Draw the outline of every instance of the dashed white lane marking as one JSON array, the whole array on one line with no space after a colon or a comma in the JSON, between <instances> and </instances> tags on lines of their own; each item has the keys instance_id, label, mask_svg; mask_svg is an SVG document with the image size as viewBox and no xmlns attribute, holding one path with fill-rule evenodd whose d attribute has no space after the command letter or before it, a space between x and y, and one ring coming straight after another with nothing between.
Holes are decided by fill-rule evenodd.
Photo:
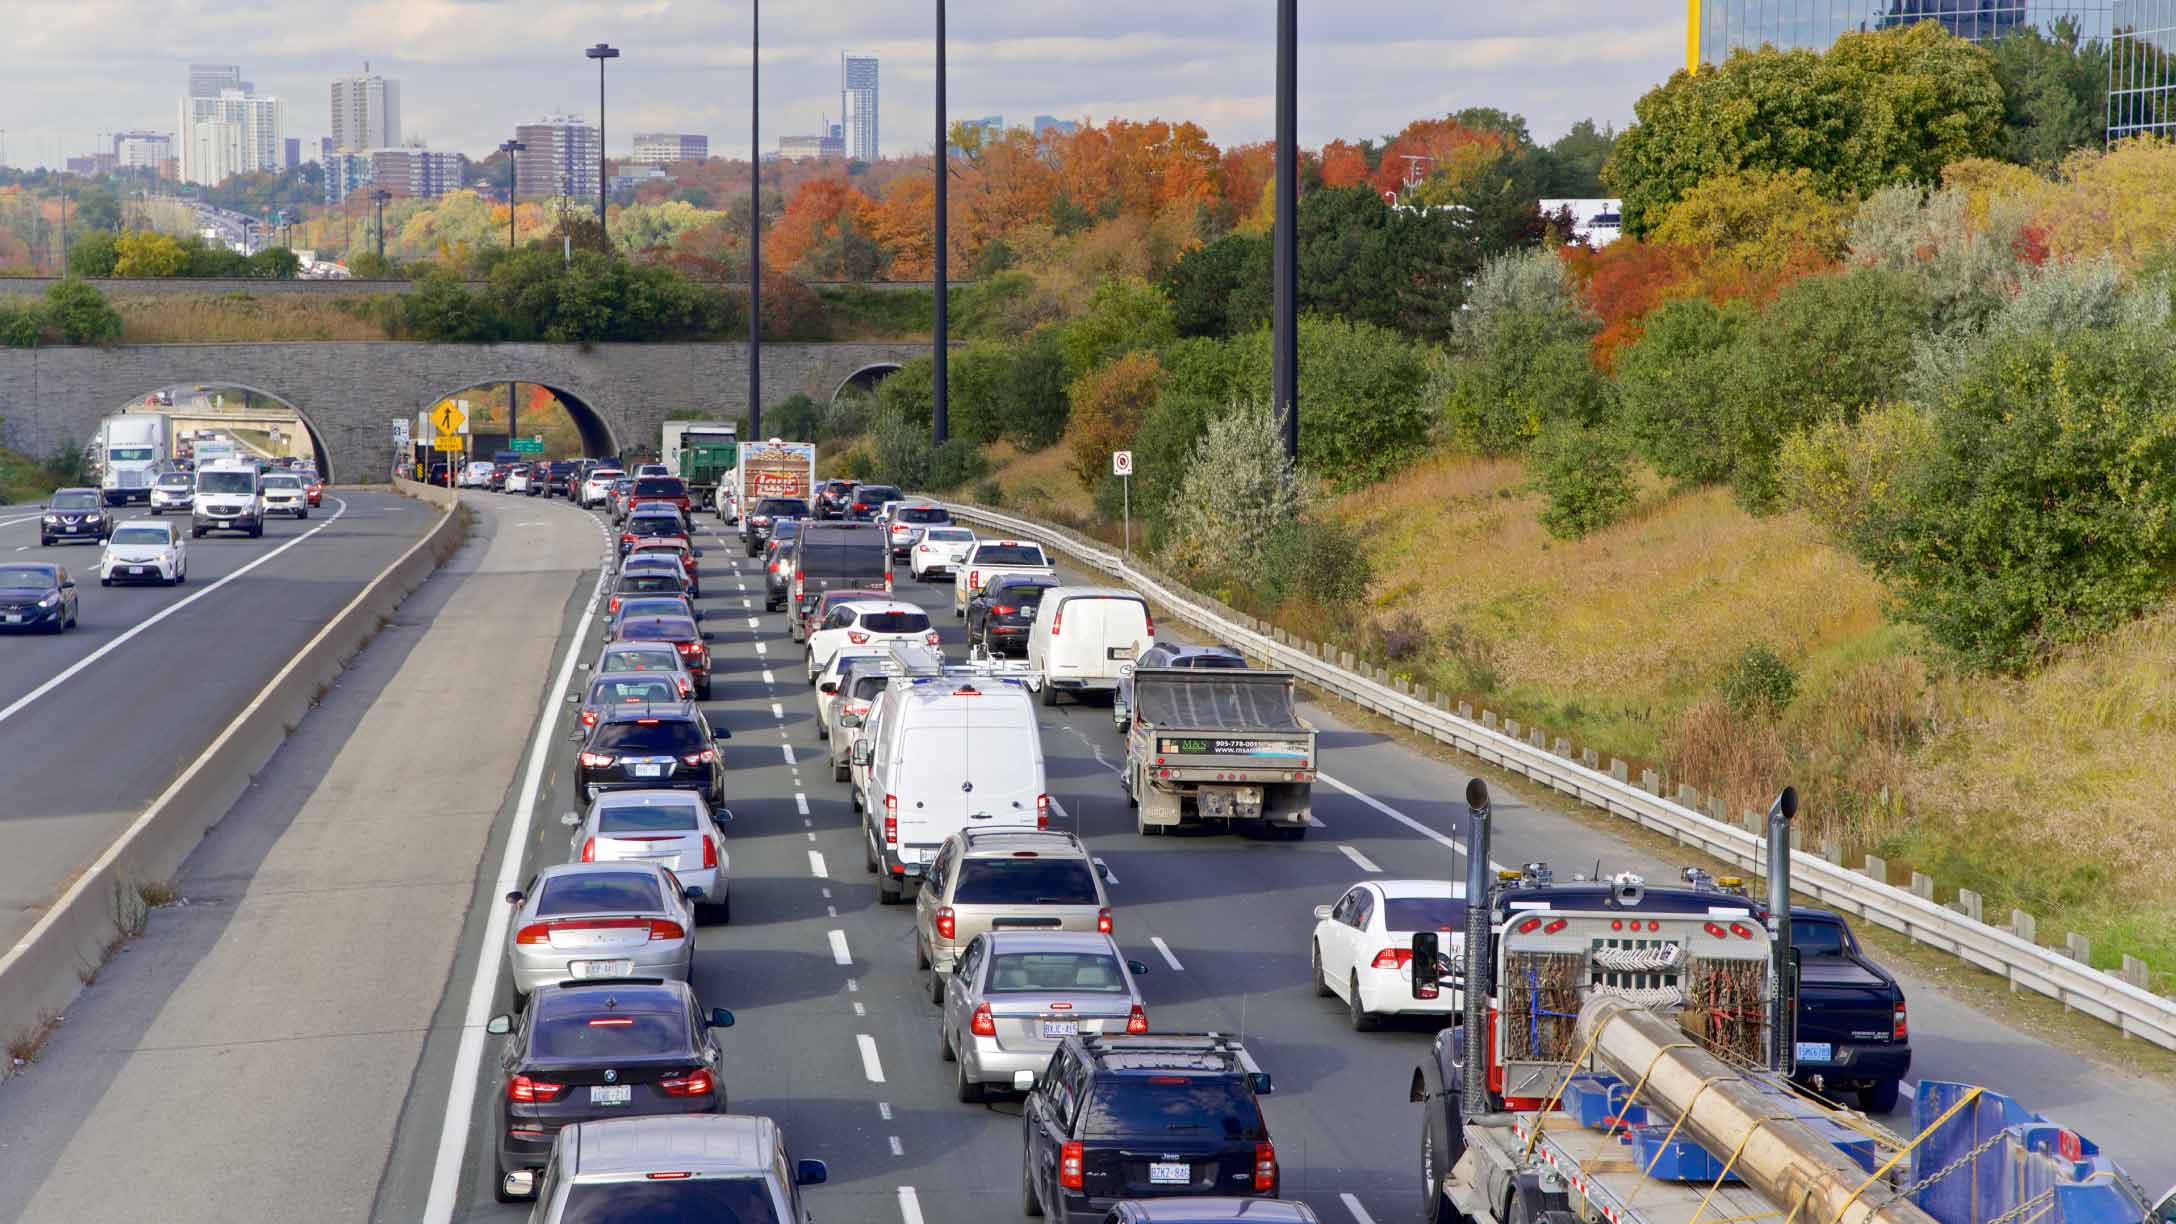
<instances>
[{"instance_id":1,"label":"dashed white lane marking","mask_svg":"<svg viewBox=\"0 0 2176 1224\"><path fill-rule=\"evenodd\" d=\"M1340 843L1337 848L1341 852L1364 871L1371 873L1376 873L1380 871L1379 867L1350 845Z\"/></svg>"},{"instance_id":2,"label":"dashed white lane marking","mask_svg":"<svg viewBox=\"0 0 2176 1224\"><path fill-rule=\"evenodd\" d=\"M890 1121L893 1117L893 1113L892 1108L888 1102L879 1102L878 1107L882 1120Z\"/></svg>"},{"instance_id":3,"label":"dashed white lane marking","mask_svg":"<svg viewBox=\"0 0 2176 1224\"><path fill-rule=\"evenodd\" d=\"M763 673L764 682L768 685L776 684L772 672L768 669L763 669Z\"/></svg>"},{"instance_id":4,"label":"dashed white lane marking","mask_svg":"<svg viewBox=\"0 0 2176 1224\"><path fill-rule=\"evenodd\" d=\"M838 917L836 907L832 905L826 905L827 917L837 918ZM828 897L828 890L826 894Z\"/></svg>"},{"instance_id":5,"label":"dashed white lane marking","mask_svg":"<svg viewBox=\"0 0 2176 1224\"><path fill-rule=\"evenodd\" d=\"M785 762L791 765L796 763L795 757L792 744L781 744Z\"/></svg>"},{"instance_id":6,"label":"dashed white lane marking","mask_svg":"<svg viewBox=\"0 0 2176 1224\"><path fill-rule=\"evenodd\" d=\"M822 897L828 900L832 897L832 892L830 888L826 887L820 890Z\"/></svg>"},{"instance_id":7,"label":"dashed white lane marking","mask_svg":"<svg viewBox=\"0 0 2176 1224\"><path fill-rule=\"evenodd\" d=\"M809 816L810 810L806 795L802 792L796 792L794 797L798 815Z\"/></svg>"},{"instance_id":8,"label":"dashed white lane marking","mask_svg":"<svg viewBox=\"0 0 2176 1224\"><path fill-rule=\"evenodd\" d=\"M1340 1199L1354 1218L1357 1224L1375 1224L1373 1219L1360 1203L1355 1195L1348 1192L1340 1194Z\"/></svg>"},{"instance_id":9,"label":"dashed white lane marking","mask_svg":"<svg viewBox=\"0 0 2176 1224\"><path fill-rule=\"evenodd\" d=\"M782 705L773 701L771 708L775 718L782 720L784 716Z\"/></svg>"},{"instance_id":10,"label":"dashed white lane marking","mask_svg":"<svg viewBox=\"0 0 2176 1224\"><path fill-rule=\"evenodd\" d=\"M812 874L818 878L827 878L827 866L824 856L820 851L811 850L807 852Z\"/></svg>"},{"instance_id":11,"label":"dashed white lane marking","mask_svg":"<svg viewBox=\"0 0 2176 1224\"><path fill-rule=\"evenodd\" d=\"M886 1083L880 1061L876 1043L872 1035L860 1034L856 1038L866 1078L871 1083Z\"/></svg>"},{"instance_id":12,"label":"dashed white lane marking","mask_svg":"<svg viewBox=\"0 0 2176 1224\"><path fill-rule=\"evenodd\" d=\"M752 601L746 597L741 600L744 609L752 608Z\"/></svg>"},{"instance_id":13,"label":"dashed white lane marking","mask_svg":"<svg viewBox=\"0 0 2176 1224\"><path fill-rule=\"evenodd\" d=\"M858 992L858 980L853 978L849 978L846 983L848 992L853 993Z\"/></svg>"},{"instance_id":14,"label":"dashed white lane marking","mask_svg":"<svg viewBox=\"0 0 2176 1224\"><path fill-rule=\"evenodd\" d=\"M756 629L760 627L759 618L751 617L746 619L750 629Z\"/></svg>"},{"instance_id":15,"label":"dashed white lane marking","mask_svg":"<svg viewBox=\"0 0 2176 1224\"><path fill-rule=\"evenodd\" d=\"M1169 947L1161 937L1151 936L1151 942L1171 969L1176 972L1183 972L1183 966L1173 953Z\"/></svg>"},{"instance_id":16,"label":"dashed white lane marking","mask_svg":"<svg viewBox=\"0 0 2176 1224\"><path fill-rule=\"evenodd\" d=\"M866 1016L866 1009L863 1003L857 1001L852 1004L855 1016Z\"/></svg>"},{"instance_id":17,"label":"dashed white lane marking","mask_svg":"<svg viewBox=\"0 0 2176 1224\"><path fill-rule=\"evenodd\" d=\"M913 1186L900 1186L898 1192L899 1206L903 1224L926 1224L919 1205L917 1192Z\"/></svg>"},{"instance_id":18,"label":"dashed white lane marking","mask_svg":"<svg viewBox=\"0 0 2176 1224\"><path fill-rule=\"evenodd\" d=\"M844 930L834 929L828 932L828 939L835 962L840 965L850 965L852 960Z\"/></svg>"},{"instance_id":19,"label":"dashed white lane marking","mask_svg":"<svg viewBox=\"0 0 2176 1224\"><path fill-rule=\"evenodd\" d=\"M895 1157L899 1157L903 1156L903 1147L900 1139L897 1135L888 1136L889 1145L892 1153Z\"/></svg>"},{"instance_id":20,"label":"dashed white lane marking","mask_svg":"<svg viewBox=\"0 0 2176 1224\"><path fill-rule=\"evenodd\" d=\"M765 643L759 641L754 644L756 652L760 654L767 654L767 649ZM768 672L765 673L768 681Z\"/></svg>"}]
</instances>

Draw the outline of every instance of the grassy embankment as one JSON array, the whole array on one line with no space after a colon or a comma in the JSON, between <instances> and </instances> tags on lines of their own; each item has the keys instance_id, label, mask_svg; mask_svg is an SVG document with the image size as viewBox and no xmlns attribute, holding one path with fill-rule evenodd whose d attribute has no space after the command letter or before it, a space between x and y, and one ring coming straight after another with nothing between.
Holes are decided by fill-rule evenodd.
<instances>
[{"instance_id":1,"label":"grassy embankment","mask_svg":"<svg viewBox=\"0 0 2176 1224\"><path fill-rule=\"evenodd\" d=\"M74 481L78 477L69 464L44 461L0 447L0 504L15 505L42 501L56 488Z\"/></svg>"},{"instance_id":2,"label":"grassy embankment","mask_svg":"<svg viewBox=\"0 0 2176 1224\"><path fill-rule=\"evenodd\" d=\"M1279 618L1305 637L1335 639L1418 682L1643 766L1727 799L1733 812L1758 807L1785 780L1805 793L1813 844L1834 837L1854 865L1865 852L1884 854L1898 883L1915 867L1933 877L1945 902L1962 886L1977 890L1998 922L2013 905L2038 915L2042 942L2058 945L2068 930L2090 937L2095 964L2113 968L2125 951L2146 961L2165 990L2176 977L2176 779L2163 764L2176 749L2176 605L2019 680L1959 673L1915 631L1886 618L1882 587L1798 516L1749 517L1717 489L1675 492L1650 484L1628 520L1580 541L1551 540L1534 520L1539 503L1517 461L1441 456L1325 506L1366 539L1377 575L1365 613L1334 626L1312 610L1284 609ZM1092 507L1054 449L1006 457L996 473L1009 506L1074 521ZM1796 694L1773 716L1734 710L1718 696L1722 678L1749 647L1770 646L1797 671Z\"/></svg>"}]
</instances>

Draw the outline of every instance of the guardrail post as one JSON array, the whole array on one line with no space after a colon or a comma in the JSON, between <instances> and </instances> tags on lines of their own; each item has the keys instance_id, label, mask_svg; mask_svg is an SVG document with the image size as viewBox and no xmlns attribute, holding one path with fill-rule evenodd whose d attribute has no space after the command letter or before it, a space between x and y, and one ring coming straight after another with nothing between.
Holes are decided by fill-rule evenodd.
<instances>
[{"instance_id":1,"label":"guardrail post","mask_svg":"<svg viewBox=\"0 0 2176 1224\"><path fill-rule=\"evenodd\" d=\"M1916 895L1928 901L1934 900L1934 880L1922 872L1915 870L1911 873L1910 890Z\"/></svg>"},{"instance_id":2,"label":"guardrail post","mask_svg":"<svg viewBox=\"0 0 2176 1224\"><path fill-rule=\"evenodd\" d=\"M1457 711L1460 718L1471 721L1473 717L1473 708L1470 702L1464 701L1459 701Z\"/></svg>"},{"instance_id":3,"label":"guardrail post","mask_svg":"<svg viewBox=\"0 0 2176 1224\"><path fill-rule=\"evenodd\" d=\"M1341 651L1339 658L1339 666L1348 671L1354 668L1355 660L1351 651Z\"/></svg>"},{"instance_id":4,"label":"guardrail post","mask_svg":"<svg viewBox=\"0 0 2176 1224\"><path fill-rule=\"evenodd\" d=\"M1572 747L1569 741L1561 736L1555 739L1553 750L1556 755L1568 758L1572 756Z\"/></svg>"},{"instance_id":5,"label":"guardrail post","mask_svg":"<svg viewBox=\"0 0 2176 1224\"><path fill-rule=\"evenodd\" d=\"M1651 794L1660 794L1660 777L1654 769L1643 769L1641 779L1641 789Z\"/></svg>"},{"instance_id":6,"label":"guardrail post","mask_svg":"<svg viewBox=\"0 0 2176 1224\"><path fill-rule=\"evenodd\" d=\"M1790 848L1794 851L1801 851L1805 849L1803 826L1797 823L1793 823L1790 839Z\"/></svg>"},{"instance_id":7,"label":"guardrail post","mask_svg":"<svg viewBox=\"0 0 2176 1224\"><path fill-rule=\"evenodd\" d=\"M1612 757L1609 770L1611 776L1616 782L1629 785L1629 765L1620 758Z\"/></svg>"},{"instance_id":8,"label":"guardrail post","mask_svg":"<svg viewBox=\"0 0 2176 1224\"><path fill-rule=\"evenodd\" d=\"M2023 910L2012 908L2010 925L2012 933L2024 941L2037 945L2037 918L2032 914Z\"/></svg>"},{"instance_id":9,"label":"guardrail post","mask_svg":"<svg viewBox=\"0 0 2176 1224\"><path fill-rule=\"evenodd\" d=\"M1870 854L1865 857L1863 873L1874 880L1884 883L1888 882L1886 862L1882 858Z\"/></svg>"},{"instance_id":10,"label":"guardrail post","mask_svg":"<svg viewBox=\"0 0 2176 1224\"><path fill-rule=\"evenodd\" d=\"M1484 708L1481 713L1481 721L1484 726L1491 729L1496 729L1499 725L1499 720L1495 713Z\"/></svg>"},{"instance_id":11,"label":"guardrail post","mask_svg":"<svg viewBox=\"0 0 2176 1224\"><path fill-rule=\"evenodd\" d=\"M2074 932L2066 933L2065 949L2070 956L2082 964L2091 964L2091 951L2089 938Z\"/></svg>"},{"instance_id":12,"label":"guardrail post","mask_svg":"<svg viewBox=\"0 0 2176 1224\"><path fill-rule=\"evenodd\" d=\"M1696 787L1680 783L1677 792L1677 800L1680 805L1698 811L1700 804L1700 793Z\"/></svg>"},{"instance_id":13,"label":"guardrail post","mask_svg":"<svg viewBox=\"0 0 2176 1224\"><path fill-rule=\"evenodd\" d=\"M1766 820L1761 814L1751 811L1743 811L1741 818L1741 822L1747 832L1758 838L1766 837Z\"/></svg>"},{"instance_id":14,"label":"guardrail post","mask_svg":"<svg viewBox=\"0 0 2176 1224\"><path fill-rule=\"evenodd\" d=\"M1595 749L1588 747L1581 750L1580 759L1582 764L1589 769L1599 769L1599 754Z\"/></svg>"},{"instance_id":15,"label":"guardrail post","mask_svg":"<svg viewBox=\"0 0 2176 1224\"><path fill-rule=\"evenodd\" d=\"M1402 675L1396 678L1395 686L1398 692L1402 695L1410 695L1411 689L1410 683L1408 679Z\"/></svg>"},{"instance_id":16,"label":"guardrail post","mask_svg":"<svg viewBox=\"0 0 2176 1224\"><path fill-rule=\"evenodd\" d=\"M1983 899L1974 889L1960 888L1958 892L1957 903L1959 910L1974 921L1983 921Z\"/></svg>"},{"instance_id":17,"label":"guardrail post","mask_svg":"<svg viewBox=\"0 0 2176 1224\"><path fill-rule=\"evenodd\" d=\"M2145 962L2134 956L2126 953L2122 957L2120 976L2128 983L2141 989L2150 989L2149 983L2150 979L2148 967Z\"/></svg>"},{"instance_id":18,"label":"guardrail post","mask_svg":"<svg viewBox=\"0 0 2176 1224\"><path fill-rule=\"evenodd\" d=\"M1504 732L1515 739L1522 735L1522 725L1517 719L1507 719L1504 723Z\"/></svg>"}]
</instances>

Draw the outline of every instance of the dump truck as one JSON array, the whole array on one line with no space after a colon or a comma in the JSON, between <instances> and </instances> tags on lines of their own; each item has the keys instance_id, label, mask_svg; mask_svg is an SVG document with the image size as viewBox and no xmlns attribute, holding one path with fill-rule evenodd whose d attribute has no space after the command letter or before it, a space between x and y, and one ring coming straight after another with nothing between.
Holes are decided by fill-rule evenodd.
<instances>
[{"instance_id":1,"label":"dump truck","mask_svg":"<svg viewBox=\"0 0 2176 1224\"><path fill-rule=\"evenodd\" d=\"M1477 779L1467 786L1467 897L1461 961L1444 956L1438 932L1416 933L1409 954L1415 998L1462 990L1462 1021L1441 1034L1412 1076L1408 1100L1421 1104L1423 1218L1433 1224L1685 1224L1689 1221L1769 1220L1832 1224L2110 1224L2147 1219L2145 1197L2088 1139L1972 1084L1920 1080L1914 1102L1914 1140L1791 1083L1798 971L1789 918L1789 833L1797 796L1787 788L1769 810L1766 902L1732 881L1686 868L1683 886L1651 887L1632 873L1557 882L1547 864L1492 870L1488 789Z\"/></svg>"},{"instance_id":2,"label":"dump truck","mask_svg":"<svg viewBox=\"0 0 2176 1224\"><path fill-rule=\"evenodd\" d=\"M1235 820L1255 822L1292 840L1304 839L1311 820L1311 791L1316 769L1316 732L1296 711L1296 676L1289 672L1246 669L1139 668L1132 673L1134 705L1122 781L1142 835L1161 833L1186 822L1213 822L1228 827Z\"/></svg>"},{"instance_id":3,"label":"dump truck","mask_svg":"<svg viewBox=\"0 0 2176 1224\"><path fill-rule=\"evenodd\" d=\"M708 509L718 509L717 493L720 485L732 481L738 462L738 426L735 422L674 420L663 422L660 455L669 472L687 484L692 506Z\"/></svg>"}]
</instances>

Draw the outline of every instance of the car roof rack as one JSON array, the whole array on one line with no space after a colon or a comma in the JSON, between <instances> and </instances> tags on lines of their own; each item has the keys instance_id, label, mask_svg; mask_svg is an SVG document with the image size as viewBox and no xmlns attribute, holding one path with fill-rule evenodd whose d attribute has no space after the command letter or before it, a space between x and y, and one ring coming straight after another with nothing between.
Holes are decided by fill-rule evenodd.
<instances>
[{"instance_id":1,"label":"car roof rack","mask_svg":"<svg viewBox=\"0 0 2176 1224\"><path fill-rule=\"evenodd\" d=\"M1082 1043L1104 1069L1120 1071L1238 1071L1246 1075L1257 1092L1270 1091L1270 1077L1260 1068L1240 1038L1214 1032L1131 1035L1105 1033L1080 1035Z\"/></svg>"}]
</instances>

